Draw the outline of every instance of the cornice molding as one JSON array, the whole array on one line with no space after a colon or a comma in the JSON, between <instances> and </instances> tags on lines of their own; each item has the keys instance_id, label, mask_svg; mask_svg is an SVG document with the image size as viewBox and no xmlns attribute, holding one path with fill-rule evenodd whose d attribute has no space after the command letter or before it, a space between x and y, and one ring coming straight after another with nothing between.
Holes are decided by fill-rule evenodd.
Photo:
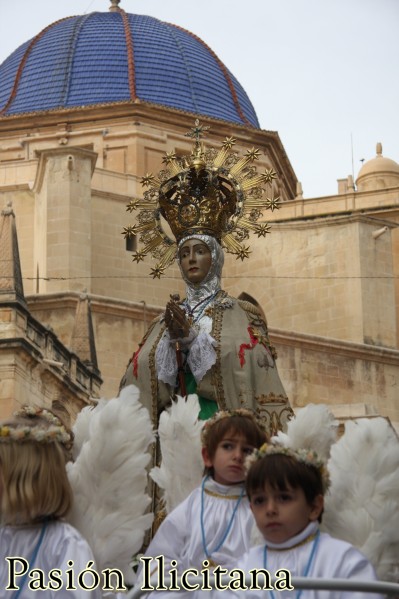
<instances>
[{"instance_id":1,"label":"cornice molding","mask_svg":"<svg viewBox=\"0 0 399 599\"><path fill-rule=\"evenodd\" d=\"M126 119L131 123L139 123L141 119L145 122L171 131L175 128L177 133L184 135L193 124L194 119L200 118L201 122L212 127L211 133L208 139L212 143L213 139L219 142L222 137L234 135L240 143L260 146L268 152L286 190L287 196L293 199L296 195L296 176L280 138L278 132L260 129L211 117L164 106L141 101L137 99L133 101L70 108L8 116L0 118L0 135L9 131L15 134L19 130L31 130L37 128L42 130L49 126L54 127L61 123L70 126L88 123L92 126L100 121L106 128L106 122Z\"/></svg>"},{"instance_id":2,"label":"cornice molding","mask_svg":"<svg viewBox=\"0 0 399 599\"><path fill-rule=\"evenodd\" d=\"M90 301L92 313L104 314L111 313L120 317L149 322L161 313L163 308L153 305L149 305L144 302L135 302L120 300L116 300L113 298L87 293L88 297ZM26 301L30 310L34 311L41 310L50 310L59 309L64 310L67 308L75 310L81 294L77 292L70 292L66 293L61 292L43 295L30 295L26 296Z\"/></svg>"},{"instance_id":3,"label":"cornice molding","mask_svg":"<svg viewBox=\"0 0 399 599\"><path fill-rule=\"evenodd\" d=\"M292 347L296 349L302 349L319 353L325 353L331 355L337 355L353 359L357 359L391 365L399 367L399 350L378 346L357 343L320 336L311 335L278 329L270 328L269 332L272 342L279 346Z\"/></svg>"}]
</instances>

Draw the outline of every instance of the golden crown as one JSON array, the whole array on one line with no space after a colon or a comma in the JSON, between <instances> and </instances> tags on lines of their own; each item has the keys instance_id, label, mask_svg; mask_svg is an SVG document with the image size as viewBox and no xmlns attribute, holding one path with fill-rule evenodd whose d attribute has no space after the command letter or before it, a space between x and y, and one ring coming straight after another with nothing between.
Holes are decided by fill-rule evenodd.
<instances>
[{"instance_id":1,"label":"golden crown","mask_svg":"<svg viewBox=\"0 0 399 599\"><path fill-rule=\"evenodd\" d=\"M137 224L123 228L123 235L128 238L139 234L144 248L133 253L133 260L140 262L149 252L158 262L150 273L159 279L176 256L178 242L184 237L194 234L205 234L215 237L227 251L242 259L247 258L250 252L244 242L249 236L249 231L254 231L260 238L270 232L270 224L257 222L262 216L262 210L278 208L279 197L262 199L265 184L272 188L272 182L277 176L272 168L259 175L252 163L259 158L260 150L252 148L241 159L231 150L237 141L232 137L226 137L220 150L210 149L206 150L200 141L208 127L204 127L196 120L195 125L186 135L194 139L194 146L190 155L178 158L175 153L167 153L163 160L165 167L157 176L146 174L141 181L142 185L149 188L144 194L144 200L131 200L127 206L129 212L139 209ZM176 240L171 239L162 227L162 216L168 223Z\"/></svg>"}]
</instances>

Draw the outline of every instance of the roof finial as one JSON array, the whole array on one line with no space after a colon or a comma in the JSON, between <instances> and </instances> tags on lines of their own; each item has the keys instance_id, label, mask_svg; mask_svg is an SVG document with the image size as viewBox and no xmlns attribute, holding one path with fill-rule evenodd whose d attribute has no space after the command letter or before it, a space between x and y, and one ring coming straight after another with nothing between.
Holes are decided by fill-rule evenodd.
<instances>
[{"instance_id":1,"label":"roof finial","mask_svg":"<svg viewBox=\"0 0 399 599\"><path fill-rule=\"evenodd\" d=\"M295 199L298 200L303 200L303 190L302 183L299 181L297 181L296 184L296 195Z\"/></svg>"},{"instance_id":2,"label":"roof finial","mask_svg":"<svg viewBox=\"0 0 399 599\"><path fill-rule=\"evenodd\" d=\"M114 12L119 11L119 6L118 6L121 0L111 0L111 8L110 6L109 11Z\"/></svg>"},{"instance_id":3,"label":"roof finial","mask_svg":"<svg viewBox=\"0 0 399 599\"><path fill-rule=\"evenodd\" d=\"M379 141L376 145L376 150L377 156L382 156L382 145Z\"/></svg>"}]
</instances>

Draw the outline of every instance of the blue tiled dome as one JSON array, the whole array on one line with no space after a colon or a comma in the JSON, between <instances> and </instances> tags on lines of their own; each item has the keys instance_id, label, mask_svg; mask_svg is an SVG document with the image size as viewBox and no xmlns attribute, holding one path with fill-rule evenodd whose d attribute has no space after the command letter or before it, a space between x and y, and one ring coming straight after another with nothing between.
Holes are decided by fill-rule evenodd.
<instances>
[{"instance_id":1,"label":"blue tiled dome","mask_svg":"<svg viewBox=\"0 0 399 599\"><path fill-rule=\"evenodd\" d=\"M259 128L255 111L244 89L215 54L201 39L184 29L147 16L128 14L121 10L114 12L95 12L87 15L68 17L48 26L34 38L18 48L0 66L0 113L2 117L10 115L137 100L165 106Z\"/></svg>"}]
</instances>

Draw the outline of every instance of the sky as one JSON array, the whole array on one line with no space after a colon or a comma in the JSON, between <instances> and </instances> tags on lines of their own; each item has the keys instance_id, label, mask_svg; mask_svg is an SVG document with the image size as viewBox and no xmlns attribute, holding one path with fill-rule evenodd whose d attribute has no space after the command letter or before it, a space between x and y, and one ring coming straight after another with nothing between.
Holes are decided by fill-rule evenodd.
<instances>
[{"instance_id":1,"label":"sky","mask_svg":"<svg viewBox=\"0 0 399 599\"><path fill-rule=\"evenodd\" d=\"M353 173L355 180L363 161L375 157L376 142L382 142L383 155L399 162L399 80L397 67L399 56L399 0L197 0L121 0L120 7L129 13L146 14L183 27L202 38L213 50L244 87L254 106L262 129L278 132L297 177L302 183L305 198L337 194L337 181ZM0 0L0 63L22 43L33 37L49 24L63 17L109 10L110 0Z\"/></svg>"}]
</instances>

